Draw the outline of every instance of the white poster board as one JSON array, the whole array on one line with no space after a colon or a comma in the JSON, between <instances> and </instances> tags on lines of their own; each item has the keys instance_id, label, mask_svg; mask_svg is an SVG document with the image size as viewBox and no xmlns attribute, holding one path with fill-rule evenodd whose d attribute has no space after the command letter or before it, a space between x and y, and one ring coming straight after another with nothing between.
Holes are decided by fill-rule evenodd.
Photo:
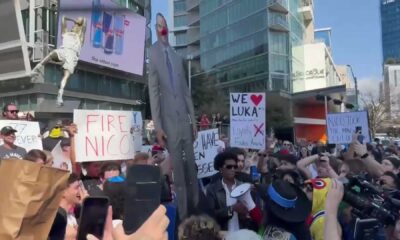
<instances>
[{"instance_id":1,"label":"white poster board","mask_svg":"<svg viewBox=\"0 0 400 240\"><path fill-rule=\"evenodd\" d=\"M218 172L214 168L214 159L218 152L221 147L218 141L219 139L218 129L211 129L207 130L198 132L198 136L194 144L195 161L197 165L198 169L198 179L211 176Z\"/></svg>"},{"instance_id":2,"label":"white poster board","mask_svg":"<svg viewBox=\"0 0 400 240\"><path fill-rule=\"evenodd\" d=\"M135 153L141 150L142 140L142 129L143 125L142 121L141 112L123 111L93 110L74 110L74 123L76 123L78 128L78 134L76 134L76 154L77 162L103 161L108 160L124 160L133 159Z\"/></svg>"},{"instance_id":3,"label":"white poster board","mask_svg":"<svg viewBox=\"0 0 400 240\"><path fill-rule=\"evenodd\" d=\"M26 121L14 120L0 120L0 129L1 129L6 126L10 126L14 129L17 130L16 134L16 138L15 145L25 148L27 152L33 149L37 149L42 150L43 148L42 144L42 140L40 136L40 132L39 123L37 122ZM0 145L4 143L2 141L0 138Z\"/></svg>"},{"instance_id":4,"label":"white poster board","mask_svg":"<svg viewBox=\"0 0 400 240\"><path fill-rule=\"evenodd\" d=\"M371 142L369 131L368 118L368 113L365 111L361 111L359 112L353 112L339 113L327 114L327 128L328 142L331 144L347 144L351 143L353 134L355 134L357 128L361 128L362 134L364 137L364 142Z\"/></svg>"},{"instance_id":5,"label":"white poster board","mask_svg":"<svg viewBox=\"0 0 400 240\"><path fill-rule=\"evenodd\" d=\"M72 164L69 157L63 152L61 145L61 139L54 148L51 153L53 157L53 167L70 171L72 174Z\"/></svg>"},{"instance_id":6,"label":"white poster board","mask_svg":"<svg viewBox=\"0 0 400 240\"><path fill-rule=\"evenodd\" d=\"M265 125L266 107L265 93L230 93L230 146L233 147L245 148L258 150L265 149L266 126Z\"/></svg>"}]
</instances>

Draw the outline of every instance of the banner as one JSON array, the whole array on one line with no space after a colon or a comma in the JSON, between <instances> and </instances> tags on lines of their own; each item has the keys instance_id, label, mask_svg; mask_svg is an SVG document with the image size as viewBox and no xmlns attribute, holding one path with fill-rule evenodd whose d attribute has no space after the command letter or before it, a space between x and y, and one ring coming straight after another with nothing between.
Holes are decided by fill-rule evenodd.
<instances>
[{"instance_id":1,"label":"banner","mask_svg":"<svg viewBox=\"0 0 400 240\"><path fill-rule=\"evenodd\" d=\"M37 122L26 121L14 120L0 120L0 129L1 129L6 126L10 126L14 129L18 131L14 134L16 134L16 138L15 145L25 148L27 152L33 149L37 149L41 150L43 149L42 144L42 140L40 136L40 132L39 123ZM3 142L0 138L0 145L4 143Z\"/></svg>"},{"instance_id":2,"label":"banner","mask_svg":"<svg viewBox=\"0 0 400 240\"><path fill-rule=\"evenodd\" d=\"M135 152L141 151L142 134L141 134L143 125L142 121L141 112L123 111L91 110L74 110L74 123L76 123L78 128L78 133L75 138L76 144L76 154L77 162L103 161L108 160L122 160L133 159Z\"/></svg>"},{"instance_id":3,"label":"banner","mask_svg":"<svg viewBox=\"0 0 400 240\"><path fill-rule=\"evenodd\" d=\"M371 142L369 131L368 119L368 115L366 111L359 111L361 112L356 112L336 113L327 115L327 124L328 142L331 144L346 144L351 143L353 134L355 134L356 130L361 130L362 134L364 138L363 142Z\"/></svg>"},{"instance_id":4,"label":"banner","mask_svg":"<svg viewBox=\"0 0 400 240\"><path fill-rule=\"evenodd\" d=\"M265 93L230 93L230 146L235 147L262 150L260 149L265 149L266 133L265 118L266 112L265 103L266 105Z\"/></svg>"},{"instance_id":5,"label":"banner","mask_svg":"<svg viewBox=\"0 0 400 240\"><path fill-rule=\"evenodd\" d=\"M125 0L122 6L114 0L59 0L59 30L57 44L57 48L60 48L62 44L62 32L61 21L63 17L74 19L80 17L84 17L87 22L84 42L80 54L79 59L83 61L142 76L143 71L146 19L132 10L125 8ZM73 22L68 22L68 31L70 31L74 24Z\"/></svg>"},{"instance_id":6,"label":"banner","mask_svg":"<svg viewBox=\"0 0 400 240\"><path fill-rule=\"evenodd\" d=\"M207 130L198 132L198 137L194 143L195 160L198 167L198 179L208 177L213 175L218 172L214 169L214 159L221 147L219 143L219 138L218 129Z\"/></svg>"}]
</instances>

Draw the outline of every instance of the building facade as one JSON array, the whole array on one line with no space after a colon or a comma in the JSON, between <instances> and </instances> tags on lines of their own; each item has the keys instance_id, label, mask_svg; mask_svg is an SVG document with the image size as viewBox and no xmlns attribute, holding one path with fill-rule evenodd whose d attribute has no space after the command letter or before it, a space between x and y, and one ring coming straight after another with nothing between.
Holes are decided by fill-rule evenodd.
<instances>
[{"instance_id":1,"label":"building facade","mask_svg":"<svg viewBox=\"0 0 400 240\"><path fill-rule=\"evenodd\" d=\"M146 72L146 64L144 67L142 76L119 71L93 64L79 62L65 89L64 96L65 107L61 108L56 107L57 92L63 72L59 65L50 63L45 66L43 76L33 78L28 75L22 77L4 78L0 79L0 106L10 102L16 103L21 111L34 111L37 118L52 118L57 115L70 116L74 108L89 109L118 110L145 110L146 84L145 80ZM55 48L57 39L58 23L57 17L58 1L54 0L39 1L29 0L21 0L20 5L24 34L22 43L25 39L29 55L29 60L32 67L51 51ZM145 48L151 45L151 32L149 26L151 18L151 9L150 0L115 0L122 8L126 7L145 17L147 26L145 40ZM0 58L0 65L5 62L5 58Z\"/></svg>"},{"instance_id":2,"label":"building facade","mask_svg":"<svg viewBox=\"0 0 400 240\"><path fill-rule=\"evenodd\" d=\"M400 7L400 0L380 0L381 23L382 35L383 60L385 63L389 59L393 58L397 61L400 61L400 13L399 15Z\"/></svg>"},{"instance_id":3,"label":"building facade","mask_svg":"<svg viewBox=\"0 0 400 240\"><path fill-rule=\"evenodd\" d=\"M293 56L290 48L303 44L307 31L313 33L313 9L311 0L304 1L292 0L216 1L182 0L174 1L170 0L170 5L173 10L173 41L176 51L186 58L192 59L195 67L192 82L199 82L205 79L212 85L225 92L233 91L272 90L291 92L292 88L290 78L292 65L302 66L304 56Z\"/></svg>"},{"instance_id":4,"label":"building facade","mask_svg":"<svg viewBox=\"0 0 400 240\"><path fill-rule=\"evenodd\" d=\"M391 119L396 119L396 120L400 118L400 65L384 65L384 71L383 92L384 100L388 114Z\"/></svg>"},{"instance_id":5,"label":"building facade","mask_svg":"<svg viewBox=\"0 0 400 240\"><path fill-rule=\"evenodd\" d=\"M204 112L209 113L220 112L224 115L229 115L229 92L267 92L267 116L268 128L280 129L287 132L285 138L293 138L297 114L301 119L301 128L305 129L304 125L310 124L312 128L318 128L315 139L320 139L325 132L325 104L315 101L316 91L324 93L324 89L328 89L327 94L345 90L337 88L341 83L329 50L325 44L314 40L314 9L312 0L254 0L250 1L242 0L223 1L207 0L170 0L174 25L172 29L172 38L176 51L192 63L192 75L189 81L193 87L192 91L198 115ZM314 116L312 109L317 109L322 112ZM317 56L318 63L311 63L313 57ZM318 65L321 72L314 74L314 70ZM311 106L310 111L304 110L306 106ZM318 118L308 121L307 117ZM331 110L336 107L328 104ZM308 71L311 78L306 79ZM286 131L290 127L291 134ZM301 131L300 135L306 134ZM306 112L310 114L300 114Z\"/></svg>"}]
</instances>

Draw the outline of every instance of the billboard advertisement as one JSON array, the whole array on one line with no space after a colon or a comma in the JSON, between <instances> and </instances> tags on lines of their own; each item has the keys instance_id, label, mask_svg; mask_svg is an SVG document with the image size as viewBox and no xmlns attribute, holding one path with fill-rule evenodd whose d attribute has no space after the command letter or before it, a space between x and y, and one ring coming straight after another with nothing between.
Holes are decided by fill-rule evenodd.
<instances>
[{"instance_id":1,"label":"billboard advertisement","mask_svg":"<svg viewBox=\"0 0 400 240\"><path fill-rule=\"evenodd\" d=\"M63 44L63 36L61 24L63 18L74 20L83 17L86 21L85 39L80 53L79 60L126 72L139 75L143 75L144 50L145 42L145 31L146 19L129 9L124 8L112 0L61 0L59 8L59 29L57 45L59 49ZM67 29L71 29L74 25L74 21L69 21L67 25Z\"/></svg>"}]
</instances>

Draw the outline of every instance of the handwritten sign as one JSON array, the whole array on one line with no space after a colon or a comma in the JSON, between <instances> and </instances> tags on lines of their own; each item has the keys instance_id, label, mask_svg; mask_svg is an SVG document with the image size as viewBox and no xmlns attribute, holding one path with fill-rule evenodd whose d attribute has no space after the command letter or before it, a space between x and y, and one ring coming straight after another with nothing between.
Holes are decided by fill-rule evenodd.
<instances>
[{"instance_id":1,"label":"handwritten sign","mask_svg":"<svg viewBox=\"0 0 400 240\"><path fill-rule=\"evenodd\" d=\"M135 153L142 149L135 149L141 146L142 118L140 112L124 111L89 110L74 110L74 121L77 125L79 130L76 136L76 147L77 161L82 162L131 159L134 157ZM138 143L139 139L140 137L140 144Z\"/></svg>"},{"instance_id":2,"label":"handwritten sign","mask_svg":"<svg viewBox=\"0 0 400 240\"><path fill-rule=\"evenodd\" d=\"M39 123L37 122L26 121L12 120L0 120L0 129L1 129L6 126L10 126L14 129L17 130L16 135L16 139L15 144L26 149L26 151L29 151L33 149L37 149L41 150L43 149L42 144L42 140L40 136L40 132ZM0 140L0 144L3 144L2 140Z\"/></svg>"},{"instance_id":3,"label":"handwritten sign","mask_svg":"<svg viewBox=\"0 0 400 240\"><path fill-rule=\"evenodd\" d=\"M368 121L368 115L366 111L362 111L358 112L353 112L341 113L327 114L327 122L328 142L332 144L346 144L351 143L353 134L357 131L355 130L360 128L364 137L364 142L370 142L369 128Z\"/></svg>"},{"instance_id":4,"label":"handwritten sign","mask_svg":"<svg viewBox=\"0 0 400 240\"><path fill-rule=\"evenodd\" d=\"M254 149L259 149L257 150L265 149L266 124L265 119L265 93L230 93L230 144L232 147L236 147Z\"/></svg>"},{"instance_id":5,"label":"handwritten sign","mask_svg":"<svg viewBox=\"0 0 400 240\"><path fill-rule=\"evenodd\" d=\"M217 172L214 168L214 158L218 153L221 147L218 141L219 139L218 129L211 129L209 130L201 131L198 133L198 137L194 143L195 160L198 167L198 179L208 177L213 175Z\"/></svg>"}]
</instances>

